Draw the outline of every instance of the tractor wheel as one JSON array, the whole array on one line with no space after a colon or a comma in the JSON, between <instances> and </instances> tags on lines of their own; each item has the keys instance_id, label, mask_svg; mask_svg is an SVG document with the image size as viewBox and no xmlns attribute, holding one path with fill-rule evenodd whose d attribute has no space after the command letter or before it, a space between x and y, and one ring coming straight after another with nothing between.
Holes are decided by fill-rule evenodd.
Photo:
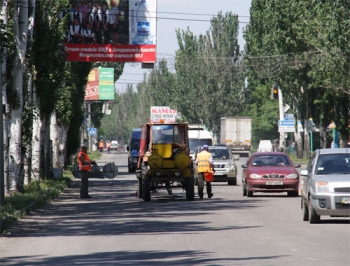
<instances>
[{"instance_id":1,"label":"tractor wheel","mask_svg":"<svg viewBox=\"0 0 350 266\"><path fill-rule=\"evenodd\" d=\"M194 177L187 177L189 178L185 178L186 192L186 199L189 201L193 201L194 199L194 190L195 192L194 185Z\"/></svg>"},{"instance_id":2,"label":"tractor wheel","mask_svg":"<svg viewBox=\"0 0 350 266\"><path fill-rule=\"evenodd\" d=\"M142 189L143 191L142 184L142 177L138 178L138 198L142 198Z\"/></svg>"},{"instance_id":3,"label":"tractor wheel","mask_svg":"<svg viewBox=\"0 0 350 266\"><path fill-rule=\"evenodd\" d=\"M146 175L142 175L142 197L144 201L150 201L151 199L150 182L150 177L149 177Z\"/></svg>"}]
</instances>

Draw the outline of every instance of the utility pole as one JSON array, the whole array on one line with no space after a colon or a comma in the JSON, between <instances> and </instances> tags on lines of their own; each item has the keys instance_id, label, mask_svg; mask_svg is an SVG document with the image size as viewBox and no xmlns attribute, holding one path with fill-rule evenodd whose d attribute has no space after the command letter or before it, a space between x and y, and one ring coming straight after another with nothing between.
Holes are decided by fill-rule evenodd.
<instances>
[{"instance_id":1,"label":"utility pole","mask_svg":"<svg viewBox=\"0 0 350 266\"><path fill-rule=\"evenodd\" d=\"M279 118L282 122L284 119L284 112L283 101L283 97L282 92L279 86L278 87L278 94L279 112ZM280 130L279 145L280 150L285 150L285 132Z\"/></svg>"}]
</instances>

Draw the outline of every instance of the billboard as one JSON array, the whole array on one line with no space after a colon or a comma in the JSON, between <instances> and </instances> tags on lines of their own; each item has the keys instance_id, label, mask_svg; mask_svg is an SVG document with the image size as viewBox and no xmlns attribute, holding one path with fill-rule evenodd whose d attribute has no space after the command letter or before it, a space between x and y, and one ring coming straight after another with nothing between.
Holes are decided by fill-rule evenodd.
<instances>
[{"instance_id":1,"label":"billboard","mask_svg":"<svg viewBox=\"0 0 350 266\"><path fill-rule=\"evenodd\" d=\"M100 100L114 100L114 68L95 68L91 70L91 71L88 77L88 81L86 87L84 101Z\"/></svg>"},{"instance_id":2,"label":"billboard","mask_svg":"<svg viewBox=\"0 0 350 266\"><path fill-rule=\"evenodd\" d=\"M65 52L67 61L94 62L129 62L152 63L156 62L156 30L157 26L156 22L157 0L132 0L114 1L110 0L101 6L99 5L100 1L92 1L92 6L88 6L84 11L79 13L78 6L76 11L72 10L65 13L70 21L70 24L65 37Z\"/></svg>"},{"instance_id":3,"label":"billboard","mask_svg":"<svg viewBox=\"0 0 350 266\"><path fill-rule=\"evenodd\" d=\"M160 123L161 121L165 123L174 123L177 121L175 120L181 119L181 114L174 109L172 109L168 106L151 106L150 115L150 122L153 123Z\"/></svg>"}]
</instances>

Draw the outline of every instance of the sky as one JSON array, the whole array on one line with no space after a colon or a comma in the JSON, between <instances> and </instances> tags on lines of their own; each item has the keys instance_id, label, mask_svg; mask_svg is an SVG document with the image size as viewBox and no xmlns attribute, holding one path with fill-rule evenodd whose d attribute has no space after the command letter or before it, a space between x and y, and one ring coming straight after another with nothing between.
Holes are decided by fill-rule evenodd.
<instances>
[{"instance_id":1,"label":"sky","mask_svg":"<svg viewBox=\"0 0 350 266\"><path fill-rule=\"evenodd\" d=\"M210 29L210 19L221 11L224 14L230 11L234 14L238 14L240 23L239 44L242 51L245 42L242 33L242 29L249 21L249 13L251 0L173 0L158 0L157 11L157 60L164 58L173 58L178 47L175 30L177 29L184 30L190 29L193 34L197 36L204 34ZM116 83L116 89L119 93L124 91L128 83L134 84L143 80L144 73L149 73L150 70L141 69L141 64L126 63L123 74Z\"/></svg>"}]
</instances>

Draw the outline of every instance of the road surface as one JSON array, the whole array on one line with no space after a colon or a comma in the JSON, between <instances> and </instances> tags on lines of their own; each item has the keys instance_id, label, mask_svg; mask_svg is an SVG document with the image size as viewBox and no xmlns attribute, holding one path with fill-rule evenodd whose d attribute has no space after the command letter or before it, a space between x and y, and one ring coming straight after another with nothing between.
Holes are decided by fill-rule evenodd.
<instances>
[{"instance_id":1,"label":"road surface","mask_svg":"<svg viewBox=\"0 0 350 266\"><path fill-rule=\"evenodd\" d=\"M161 191L148 202L144 202L135 196L137 183L135 175L127 173L127 155L114 152L104 155L98 163L115 162L119 169L119 175L114 179L90 179L90 193L93 199L79 199L79 180L75 181L61 196L45 207L22 219L0 238L0 265L178 265L308 265L312 266L335 265L343 266L350 265L350 232L349 219L333 218L323 218L320 224L313 225L302 221L299 197L293 198L287 197L286 193L274 194L256 194L251 198L243 197L240 178L237 186L228 186L224 183L214 183L213 188L214 198L200 200L196 194L195 201L186 201L184 191L173 189L174 195L169 196L165 191ZM245 157L236 162L240 171Z\"/></svg>"}]
</instances>

